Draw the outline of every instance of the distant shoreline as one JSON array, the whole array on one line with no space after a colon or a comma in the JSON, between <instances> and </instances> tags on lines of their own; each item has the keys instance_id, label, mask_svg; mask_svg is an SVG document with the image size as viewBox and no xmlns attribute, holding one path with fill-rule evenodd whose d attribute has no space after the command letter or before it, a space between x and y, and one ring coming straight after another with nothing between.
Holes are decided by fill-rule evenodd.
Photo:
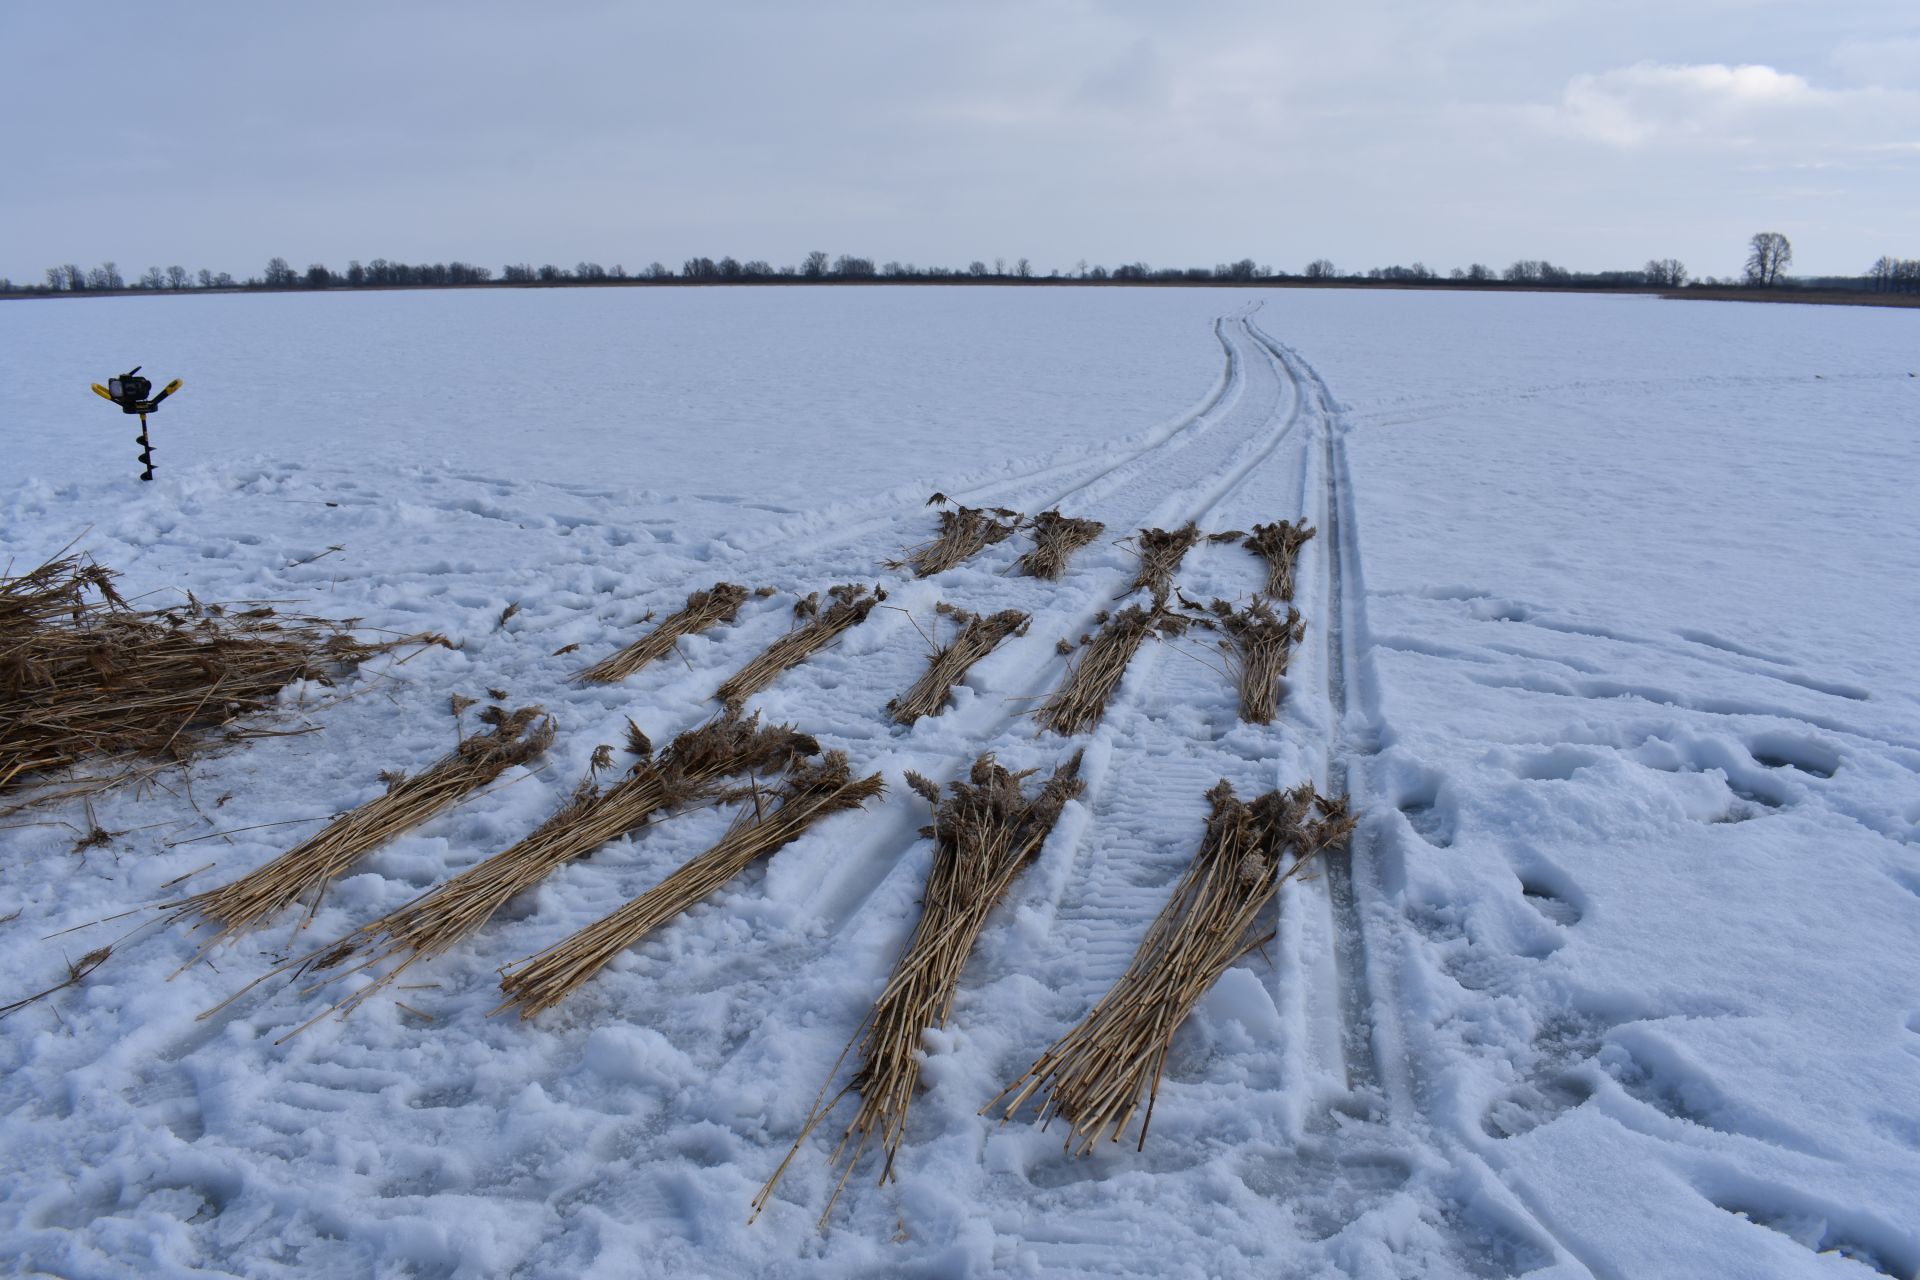
<instances>
[{"instance_id":1,"label":"distant shoreline","mask_svg":"<svg viewBox=\"0 0 1920 1280\"><path fill-rule=\"evenodd\" d=\"M0 292L0 301L267 294L351 294L369 292L642 288L838 288L895 287L1157 289L1182 288L1391 290L1416 292L1543 293L1607 296L1642 296L1665 300L1716 301L1906 308L1920 307L1920 294L1827 288L1712 286L1622 286L1493 281L1305 279L1301 278L1127 280L1067 278L963 277L935 278L833 278L773 277L733 280L634 277L602 280L489 281L460 284L388 284L314 288L303 285L165 289L41 290Z\"/></svg>"}]
</instances>

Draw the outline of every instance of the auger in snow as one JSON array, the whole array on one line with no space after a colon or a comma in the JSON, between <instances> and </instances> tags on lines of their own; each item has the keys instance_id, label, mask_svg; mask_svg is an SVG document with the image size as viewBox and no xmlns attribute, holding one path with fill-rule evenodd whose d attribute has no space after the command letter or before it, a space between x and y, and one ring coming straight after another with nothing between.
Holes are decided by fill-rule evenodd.
<instances>
[{"instance_id":1,"label":"auger in snow","mask_svg":"<svg viewBox=\"0 0 1920 1280\"><path fill-rule=\"evenodd\" d=\"M124 374L109 380L106 387L92 383L92 391L119 406L124 414L139 415L141 430L135 441L143 447L139 460L144 466L142 481L151 481L155 476L146 418L148 414L157 411L163 401L183 386L182 379L174 379L156 396L149 398L152 388L151 380L138 376L140 365Z\"/></svg>"}]
</instances>

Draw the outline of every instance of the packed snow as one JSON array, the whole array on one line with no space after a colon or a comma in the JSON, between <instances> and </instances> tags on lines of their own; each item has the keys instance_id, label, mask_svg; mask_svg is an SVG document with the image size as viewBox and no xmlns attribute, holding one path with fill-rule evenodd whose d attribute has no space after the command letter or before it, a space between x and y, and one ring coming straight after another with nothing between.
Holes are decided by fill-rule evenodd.
<instances>
[{"instance_id":1,"label":"packed snow","mask_svg":"<svg viewBox=\"0 0 1920 1280\"><path fill-rule=\"evenodd\" d=\"M14 815L0 832L0 1004L54 985L82 952L115 946L85 981L0 1019L0 1256L27 1273L358 1276L945 1275L1486 1277L1915 1276L1920 1265L1920 629L1910 478L1920 469L1920 316L1904 311L1524 295L1326 291L729 288L65 299L0 306L0 547L17 572L75 542L150 599L281 600L392 633L445 632L461 645L375 660L336 689L290 689L281 726L315 732L259 740L93 802ZM498 970L611 911L718 838L733 808L680 813L561 869L399 990L279 1042L345 992L279 977L200 1018L282 960L337 938L530 832L634 721L658 742L711 716L715 686L790 626L795 599L845 581L883 584L888 605L748 703L888 779L883 800L826 821L529 1022L498 1015ZM1363 820L1350 851L1282 887L1271 942L1230 969L1179 1033L1147 1138L1071 1159L1060 1131L978 1113L1114 981L1200 843L1208 788L1224 777L1244 796L1305 781L1349 792ZM985 750L1015 769L1049 768L1084 746L1088 787L986 926L946 1028L928 1034L920 1095L890 1184L870 1159L819 1230L849 1103L809 1138L759 1221L747 1219L912 932L931 849L906 771L950 780ZM1146 644L1097 730L1068 739L1038 731L1029 713L1133 575L1132 532L1194 519L1208 533L1306 517L1297 602L1308 623L1274 726L1248 725L1208 634ZM233 878L448 750L450 694L548 707L561 729L549 757L366 857L297 935L297 915L184 969L199 944L146 907ZM1109 526L1056 584L1012 574L1024 534L926 580L884 563L933 533L935 490L967 503L1095 517ZM1034 615L959 685L947 712L902 729L883 709L923 670L940 603ZM568 678L719 579L777 590L620 686L578 686ZM134 364L187 385L152 421L158 480L138 482L132 424L85 389ZM1242 546L1201 542L1176 579L1187 598L1246 600L1265 574Z\"/></svg>"}]
</instances>

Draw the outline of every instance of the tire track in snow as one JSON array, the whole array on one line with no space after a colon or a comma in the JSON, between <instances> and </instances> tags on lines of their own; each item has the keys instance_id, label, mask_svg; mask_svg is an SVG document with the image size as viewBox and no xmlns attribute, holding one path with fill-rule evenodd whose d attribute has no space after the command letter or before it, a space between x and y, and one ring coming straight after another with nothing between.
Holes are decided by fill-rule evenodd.
<instances>
[{"instance_id":1,"label":"tire track in snow","mask_svg":"<svg viewBox=\"0 0 1920 1280\"><path fill-rule=\"evenodd\" d=\"M1251 325L1256 337L1310 389L1321 418L1324 500L1327 625L1323 628L1327 657L1327 697L1338 719L1327 767L1329 788L1348 795L1363 819L1347 852L1327 862L1329 896L1337 927L1338 964L1349 1082L1355 1090L1379 1093L1389 1117L1418 1127L1417 1138L1479 1185L1493 1213L1600 1280L1623 1280L1584 1258L1552 1224L1543 1204L1524 1184L1504 1175L1498 1156L1477 1150L1421 1105L1424 1097L1402 1025L1407 1012L1383 959L1394 949L1390 938L1369 938L1368 921L1389 922L1400 918L1387 900L1372 853L1373 837L1364 771L1352 764L1379 751L1381 731L1376 693L1364 687L1359 647L1365 629L1360 600L1364 591L1354 506L1340 410L1321 376L1299 355Z\"/></svg>"},{"instance_id":2,"label":"tire track in snow","mask_svg":"<svg viewBox=\"0 0 1920 1280\"><path fill-rule=\"evenodd\" d=\"M1089 826L1101 826L1103 797L1134 792L1129 776L1108 782L1097 761L1111 757L1118 722L1144 719L1135 706L1141 696L1164 686L1159 674L1170 662L1191 685L1190 699L1218 701L1225 693L1225 677L1187 656L1166 655L1158 645L1137 657L1104 723L1090 738L1039 746L1021 729L1034 698L1056 686L1068 664L1051 650L1055 635L1091 628L1094 613L1113 607L1113 597L1132 574L1130 558L1108 554L1106 564L1089 564L1060 583L979 576L1010 598L987 600L963 595L967 607L984 610L1033 603L1018 596L1069 597L1067 608L1033 608L1035 622L1026 640L1011 642L989 661L1025 674L1020 683L920 724L926 728L886 738L874 735L861 742L867 753L883 743L887 757L910 750L923 771L937 760L942 779L959 774L983 748L1023 762L1062 758L1080 743L1089 748ZM1090 505L1085 512L1105 520L1117 531L1172 519L1204 519L1219 503L1247 482L1295 430L1302 416L1299 389L1284 368L1249 337L1242 320L1215 327L1235 369L1229 394L1218 397L1212 415L1155 448L1109 463L1056 495L1063 499L1078 492ZM807 850L807 860L819 864L822 888L808 899L820 935L797 945L796 970L817 962L877 898L891 905L900 895L891 880L923 871L918 860L862 838L858 860L875 873L868 878L835 861L833 850ZM1113 917L1114 941L1087 943L1112 959L1116 974L1165 898L1165 876L1122 866L1115 876L1143 881L1135 893L1110 900L1096 915ZM1051 920L1065 885L1089 879L1078 843L1049 851L1043 859L1073 868L1016 894L1018 907ZM891 645L894 661L869 651L861 681L867 688L898 686L925 657L907 646ZM1207 761L1167 792L1168 802L1203 818L1205 790L1221 776L1219 761ZM1195 831L1139 852L1171 851L1180 866L1190 857ZM870 816L899 840L909 826L902 816L913 801L902 796L898 813ZM831 746L850 745L818 727L823 718L786 710ZM966 580L970 570L965 565L926 581L929 596L947 584L940 579ZM720 1064L736 1059L757 1037L723 1051ZM1154 742L1153 758L1179 746L1176 737ZM1257 564L1245 556L1248 587L1257 582ZM808 683L804 668L788 674L796 685ZM823 690L808 690L801 701L818 703ZM1245 776L1248 763L1236 757L1227 762ZM824 718L845 723L851 707ZM859 707L857 715L870 720L880 709ZM795 926L804 924L805 909L796 912ZM1192 556L1203 557L1213 550L1203 545ZM796 867L792 873L805 880L809 871ZM771 1024L762 1036L780 1034Z\"/></svg>"}]
</instances>

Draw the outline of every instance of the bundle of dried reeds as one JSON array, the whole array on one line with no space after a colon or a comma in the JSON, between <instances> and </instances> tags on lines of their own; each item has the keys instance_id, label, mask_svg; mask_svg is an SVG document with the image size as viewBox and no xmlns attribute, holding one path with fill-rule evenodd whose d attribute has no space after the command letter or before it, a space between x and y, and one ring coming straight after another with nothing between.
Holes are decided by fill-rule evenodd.
<instances>
[{"instance_id":1,"label":"bundle of dried reeds","mask_svg":"<svg viewBox=\"0 0 1920 1280\"><path fill-rule=\"evenodd\" d=\"M818 591L795 604L796 619L805 622L780 638L719 687L715 696L731 707L739 707L751 695L767 686L782 672L794 666L835 640L840 634L863 621L877 604L887 599L885 590L877 587L870 590L864 584L843 584L829 589L830 605L823 611L820 607Z\"/></svg>"},{"instance_id":2,"label":"bundle of dried reeds","mask_svg":"<svg viewBox=\"0 0 1920 1280\"><path fill-rule=\"evenodd\" d=\"M333 944L282 967L302 971L334 969L356 958L360 963L336 976L345 977L404 955L397 965L323 1012L349 1013L416 962L444 952L477 930L513 896L539 882L552 870L644 825L657 811L717 795L728 776L749 775L784 767L797 757L818 753L818 743L787 725L761 728L756 717L743 719L730 711L705 725L677 736L657 757L641 759L622 780L602 792L589 777L576 791L571 801L523 840Z\"/></svg>"},{"instance_id":3,"label":"bundle of dried reeds","mask_svg":"<svg viewBox=\"0 0 1920 1280\"><path fill-rule=\"evenodd\" d=\"M0 793L93 758L107 763L102 774L45 787L2 812L103 789L156 766L181 761L220 742L273 732L228 727L234 719L270 709L281 689L301 679L328 683L364 659L403 644L445 639L429 636L366 644L346 632L351 623L280 614L266 606L237 609L202 603L189 594L183 605L145 610L131 608L113 587L114 573L78 555L58 557L23 575L0 578Z\"/></svg>"},{"instance_id":4,"label":"bundle of dried reeds","mask_svg":"<svg viewBox=\"0 0 1920 1280\"><path fill-rule=\"evenodd\" d=\"M1269 597L1291 601L1295 588L1295 573L1298 551L1303 544L1315 536L1316 531L1303 517L1296 523L1255 524L1245 542L1246 546L1268 562L1268 576L1264 591Z\"/></svg>"},{"instance_id":5,"label":"bundle of dried reeds","mask_svg":"<svg viewBox=\"0 0 1920 1280\"><path fill-rule=\"evenodd\" d=\"M940 532L936 538L909 550L902 559L887 562L890 568L911 567L917 577L926 577L959 564L985 548L1004 540L1018 529L1022 521L1020 513L1003 508L984 509L958 506L939 512Z\"/></svg>"},{"instance_id":6,"label":"bundle of dried reeds","mask_svg":"<svg viewBox=\"0 0 1920 1280\"><path fill-rule=\"evenodd\" d=\"M615 956L721 888L755 862L798 838L816 821L835 812L857 808L884 791L882 775L854 778L844 752L834 751L817 761L795 761L779 785L751 796L752 807L742 813L719 842L680 867L658 885L611 914L542 951L503 976L501 984L508 998L495 1012L517 1005L523 1019L553 1006L591 979Z\"/></svg>"},{"instance_id":7,"label":"bundle of dried reeds","mask_svg":"<svg viewBox=\"0 0 1920 1280\"><path fill-rule=\"evenodd\" d=\"M1196 522L1191 521L1174 532L1156 528L1141 530L1136 539L1136 549L1140 562L1136 577L1123 595L1145 587L1157 597L1168 595L1172 586L1172 577L1186 554L1201 538Z\"/></svg>"},{"instance_id":8,"label":"bundle of dried reeds","mask_svg":"<svg viewBox=\"0 0 1920 1280\"><path fill-rule=\"evenodd\" d=\"M1080 752L1054 771L1031 799L1023 795L1020 783L1035 770L1015 775L996 763L990 753L975 760L969 782L951 782L943 802L937 784L909 772L908 783L934 806L934 824L924 832L936 840L919 923L890 980L848 1047L860 1046L861 1064L848 1084L828 1098L831 1074L792 1149L754 1201L756 1218L808 1136L849 1091L860 1094L860 1106L836 1146L830 1162L846 1166L821 1216L822 1227L869 1143L878 1137L885 1155L879 1182L890 1179L919 1077L923 1032L944 1026L952 1008L961 975L987 917L1020 871L1041 848L1067 802L1081 793Z\"/></svg>"},{"instance_id":9,"label":"bundle of dried reeds","mask_svg":"<svg viewBox=\"0 0 1920 1280\"><path fill-rule=\"evenodd\" d=\"M987 655L1008 636L1025 634L1030 615L1014 609L987 616L976 615L943 602L936 607L937 614L951 618L961 628L953 640L932 655L927 669L905 695L890 702L887 707L896 723L909 726L922 716L939 715L944 709L950 688L959 682L974 663Z\"/></svg>"},{"instance_id":10,"label":"bundle of dried reeds","mask_svg":"<svg viewBox=\"0 0 1920 1280\"><path fill-rule=\"evenodd\" d=\"M983 1109L983 1113L1006 1099L1003 1119L1012 1117L1037 1091L1047 1091L1039 1116L1047 1123L1057 1114L1069 1122L1067 1149L1085 1155L1103 1136L1117 1142L1145 1098L1139 1143L1143 1148L1172 1036L1203 995L1234 961L1272 936L1253 936L1256 919L1284 881L1321 850L1345 840L1354 825L1342 801L1319 798L1308 784L1289 792L1268 792L1249 805L1238 800L1224 780L1209 793L1212 810L1204 840L1191 868L1149 930L1125 973L1080 1024L1044 1053L1029 1070Z\"/></svg>"},{"instance_id":11,"label":"bundle of dried reeds","mask_svg":"<svg viewBox=\"0 0 1920 1280\"><path fill-rule=\"evenodd\" d=\"M1097 725L1110 698L1143 640L1150 634L1179 635L1187 628L1188 620L1171 611L1161 598L1150 609L1135 604L1108 619L1096 635L1081 638L1086 648L1069 668L1064 684L1040 706L1036 714L1042 726L1063 734L1077 733Z\"/></svg>"},{"instance_id":12,"label":"bundle of dried reeds","mask_svg":"<svg viewBox=\"0 0 1920 1280\"><path fill-rule=\"evenodd\" d=\"M258 927L305 896L309 900L300 927L310 922L320 906L327 885L375 847L420 824L497 778L500 774L541 754L554 740L554 722L537 707L525 707L509 713L498 707L487 707L480 715L493 728L464 738L454 750L417 775L391 777L385 794L339 817L315 835L235 881L166 906L174 911L170 919L193 916L216 931L189 964L201 959L221 943Z\"/></svg>"},{"instance_id":13,"label":"bundle of dried reeds","mask_svg":"<svg viewBox=\"0 0 1920 1280\"><path fill-rule=\"evenodd\" d=\"M1071 557L1076 551L1089 544L1104 531L1106 525L1096 520L1064 516L1056 509L1041 513L1030 522L1030 532L1035 544L1016 564L1021 573L1049 580L1061 579Z\"/></svg>"},{"instance_id":14,"label":"bundle of dried reeds","mask_svg":"<svg viewBox=\"0 0 1920 1280\"><path fill-rule=\"evenodd\" d=\"M682 609L668 616L648 634L610 656L576 673L574 680L584 683L618 683L671 651L681 636L700 633L720 624L732 623L749 594L747 587L718 581L709 589L690 593Z\"/></svg>"},{"instance_id":15,"label":"bundle of dried reeds","mask_svg":"<svg viewBox=\"0 0 1920 1280\"><path fill-rule=\"evenodd\" d=\"M1212 624L1224 634L1221 644L1237 673L1240 696L1240 716L1249 723L1270 724L1277 711L1280 680L1287 670L1293 646L1303 638L1305 626L1297 609L1289 606L1284 621L1265 600L1258 596L1238 611L1222 599L1211 604Z\"/></svg>"}]
</instances>

